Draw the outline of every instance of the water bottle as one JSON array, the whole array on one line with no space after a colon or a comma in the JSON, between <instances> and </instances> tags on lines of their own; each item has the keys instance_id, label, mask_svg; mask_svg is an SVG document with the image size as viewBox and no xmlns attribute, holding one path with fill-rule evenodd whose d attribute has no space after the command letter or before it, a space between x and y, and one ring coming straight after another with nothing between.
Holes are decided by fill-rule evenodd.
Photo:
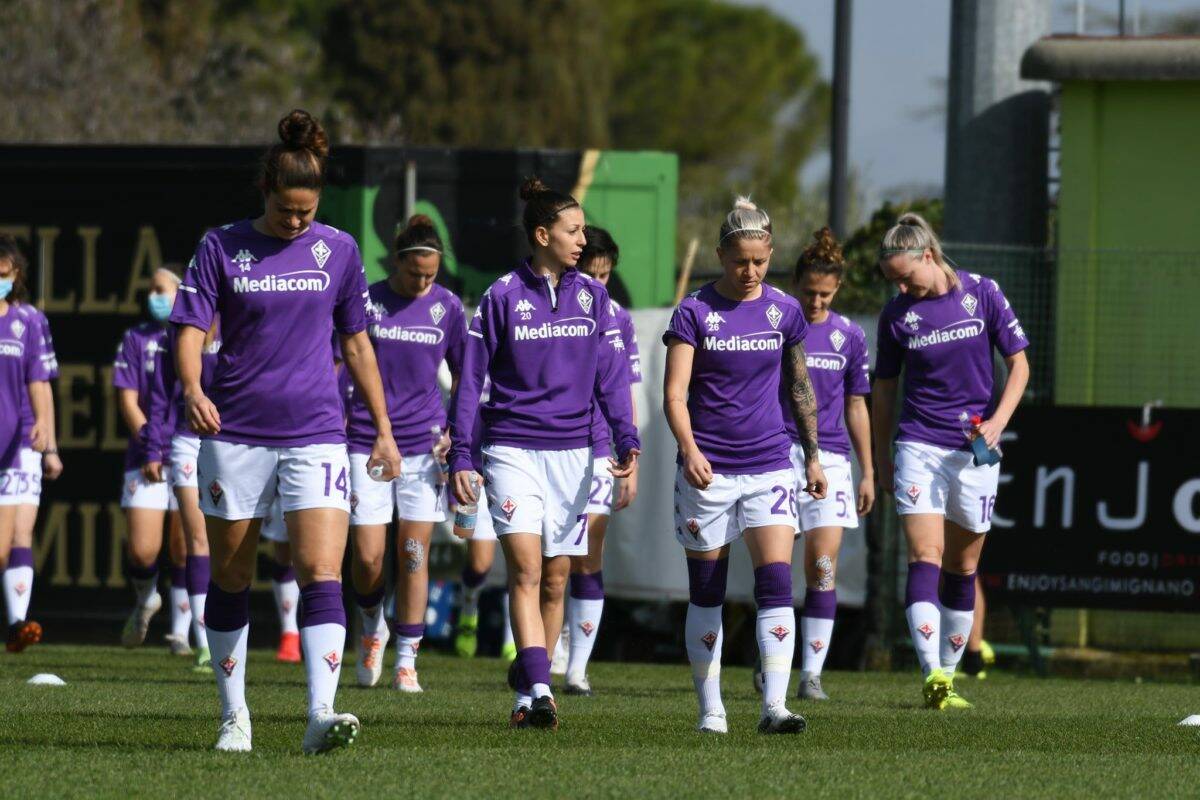
<instances>
[{"instance_id":1,"label":"water bottle","mask_svg":"<svg viewBox=\"0 0 1200 800\"><path fill-rule=\"evenodd\" d=\"M466 530L473 531L476 525L478 509L478 501L467 504L459 504L456 510L454 524L457 527ZM477 498L481 490L480 481L477 475L473 474L470 480L473 491L474 491Z\"/></svg>"},{"instance_id":2,"label":"water bottle","mask_svg":"<svg viewBox=\"0 0 1200 800\"><path fill-rule=\"evenodd\" d=\"M1000 462L1002 454L999 446L989 449L983 436L977 433L978 427L983 421L980 415L972 415L970 421L974 432L970 441L971 447L974 457L974 465L979 466L990 466Z\"/></svg>"},{"instance_id":3,"label":"water bottle","mask_svg":"<svg viewBox=\"0 0 1200 800\"><path fill-rule=\"evenodd\" d=\"M445 453L439 451L443 434L442 426L434 424L430 429L432 440L431 452L440 470L440 482L445 485L449 479L449 464Z\"/></svg>"}]
</instances>

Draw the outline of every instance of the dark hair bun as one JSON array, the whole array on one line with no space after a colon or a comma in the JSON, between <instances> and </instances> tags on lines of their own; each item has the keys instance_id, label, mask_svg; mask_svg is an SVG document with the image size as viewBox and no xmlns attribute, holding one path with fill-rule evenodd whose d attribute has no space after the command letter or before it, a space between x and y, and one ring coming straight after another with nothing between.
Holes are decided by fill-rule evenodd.
<instances>
[{"instance_id":1,"label":"dark hair bun","mask_svg":"<svg viewBox=\"0 0 1200 800\"><path fill-rule=\"evenodd\" d=\"M841 247L831 229L826 226L817 231L813 235L814 242L805 252L806 261L831 264L842 264L844 260Z\"/></svg>"},{"instance_id":2,"label":"dark hair bun","mask_svg":"<svg viewBox=\"0 0 1200 800\"><path fill-rule=\"evenodd\" d=\"M296 109L280 120L278 127L279 136L284 145L293 150L308 150L320 159L327 158L330 149L327 134L316 118L304 110Z\"/></svg>"},{"instance_id":3,"label":"dark hair bun","mask_svg":"<svg viewBox=\"0 0 1200 800\"><path fill-rule=\"evenodd\" d=\"M431 228L435 227L434 221L429 216L422 214L414 214L407 222L406 227L411 228L422 226Z\"/></svg>"},{"instance_id":4,"label":"dark hair bun","mask_svg":"<svg viewBox=\"0 0 1200 800\"><path fill-rule=\"evenodd\" d=\"M537 196L544 193L551 191L538 177L533 176L524 180L520 188L519 195L521 199L527 202Z\"/></svg>"}]
</instances>

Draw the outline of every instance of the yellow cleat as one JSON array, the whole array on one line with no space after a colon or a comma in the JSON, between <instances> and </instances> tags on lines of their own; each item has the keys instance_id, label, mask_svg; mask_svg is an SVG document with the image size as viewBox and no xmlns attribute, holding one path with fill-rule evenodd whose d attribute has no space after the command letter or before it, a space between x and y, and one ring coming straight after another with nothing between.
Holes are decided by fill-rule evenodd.
<instances>
[{"instance_id":1,"label":"yellow cleat","mask_svg":"<svg viewBox=\"0 0 1200 800\"><path fill-rule=\"evenodd\" d=\"M985 640L981 641L980 652L982 660L985 665L991 665L995 663L996 659L995 652L989 643Z\"/></svg>"},{"instance_id":2,"label":"yellow cleat","mask_svg":"<svg viewBox=\"0 0 1200 800\"><path fill-rule=\"evenodd\" d=\"M926 709L943 710L947 705L948 698L953 692L952 681L945 675L941 669L934 669L925 680L923 688L923 695Z\"/></svg>"},{"instance_id":3,"label":"yellow cleat","mask_svg":"<svg viewBox=\"0 0 1200 800\"><path fill-rule=\"evenodd\" d=\"M968 701L956 692L953 687L953 682L951 681L949 693L946 696L943 708L948 709L968 709L973 708L973 704Z\"/></svg>"}]
</instances>

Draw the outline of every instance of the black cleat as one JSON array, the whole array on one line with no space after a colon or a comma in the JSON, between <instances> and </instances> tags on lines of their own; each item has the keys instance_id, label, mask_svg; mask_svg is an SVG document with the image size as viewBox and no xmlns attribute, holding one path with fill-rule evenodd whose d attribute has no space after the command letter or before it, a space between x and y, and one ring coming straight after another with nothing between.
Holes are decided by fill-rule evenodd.
<instances>
[{"instance_id":1,"label":"black cleat","mask_svg":"<svg viewBox=\"0 0 1200 800\"><path fill-rule=\"evenodd\" d=\"M544 696L534 700L528 716L528 724L531 727L557 731L559 724L556 705L552 697Z\"/></svg>"},{"instance_id":2,"label":"black cleat","mask_svg":"<svg viewBox=\"0 0 1200 800\"><path fill-rule=\"evenodd\" d=\"M530 708L523 706L518 706L511 713L509 725L509 729L521 729L529 727L529 720Z\"/></svg>"}]
</instances>

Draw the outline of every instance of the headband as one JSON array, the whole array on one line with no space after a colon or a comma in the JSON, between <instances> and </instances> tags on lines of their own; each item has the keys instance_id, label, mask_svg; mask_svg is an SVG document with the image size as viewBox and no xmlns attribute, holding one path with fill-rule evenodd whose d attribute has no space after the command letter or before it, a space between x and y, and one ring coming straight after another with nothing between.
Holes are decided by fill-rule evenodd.
<instances>
[{"instance_id":1,"label":"headband","mask_svg":"<svg viewBox=\"0 0 1200 800\"><path fill-rule=\"evenodd\" d=\"M721 237L718 243L719 244L731 235L742 232L753 232L762 233L767 235L771 235L769 231L764 228L758 227L743 227L741 228L736 228L731 230Z\"/></svg>"},{"instance_id":2,"label":"headband","mask_svg":"<svg viewBox=\"0 0 1200 800\"><path fill-rule=\"evenodd\" d=\"M909 254L924 253L925 250L930 248L923 247L915 248L885 248L881 247L879 251L881 256L889 256L901 254Z\"/></svg>"},{"instance_id":3,"label":"headband","mask_svg":"<svg viewBox=\"0 0 1200 800\"><path fill-rule=\"evenodd\" d=\"M441 254L443 252L436 248L428 246L419 245L417 246L412 246L397 250L397 254L413 251L421 251Z\"/></svg>"}]
</instances>

